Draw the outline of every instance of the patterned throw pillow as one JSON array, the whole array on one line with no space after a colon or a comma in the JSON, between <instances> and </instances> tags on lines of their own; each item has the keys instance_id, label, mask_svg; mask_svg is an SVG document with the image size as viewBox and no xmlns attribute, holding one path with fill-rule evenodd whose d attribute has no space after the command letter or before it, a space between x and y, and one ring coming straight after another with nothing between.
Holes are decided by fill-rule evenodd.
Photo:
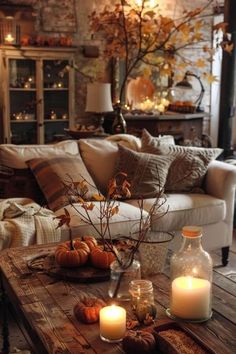
<instances>
[{"instance_id":1,"label":"patterned throw pillow","mask_svg":"<svg viewBox=\"0 0 236 354\"><path fill-rule=\"evenodd\" d=\"M142 131L141 142L141 151L150 153L154 153L153 152L152 150L156 147L160 146L164 144L170 144L175 145L174 137L171 135L165 135L157 137L152 136L146 129L143 129Z\"/></svg>"},{"instance_id":2,"label":"patterned throw pillow","mask_svg":"<svg viewBox=\"0 0 236 354\"><path fill-rule=\"evenodd\" d=\"M37 158L27 161L27 163L34 175L48 203L49 208L54 211L60 208L69 204L62 181L67 181L71 180L76 181L82 180L84 178L88 183L88 192L83 199L90 200L97 189L93 188L94 183L85 166L80 156L77 155L76 157L72 158L65 156L56 157L47 159L45 158Z\"/></svg>"},{"instance_id":3,"label":"patterned throw pillow","mask_svg":"<svg viewBox=\"0 0 236 354\"><path fill-rule=\"evenodd\" d=\"M138 152L129 149L119 145L119 155L116 168L116 172L123 172L127 173L128 177L127 178L131 185L130 192L131 190L131 198L152 198L156 197L158 192L163 189L166 179L168 173L168 169L173 159L172 157L164 156L159 156L151 154Z\"/></svg>"},{"instance_id":4,"label":"patterned throw pillow","mask_svg":"<svg viewBox=\"0 0 236 354\"><path fill-rule=\"evenodd\" d=\"M203 182L208 166L210 162L218 157L224 150L217 148L208 148L186 147L183 146L171 145L166 144L161 146L155 146L151 145L143 147L143 151L163 156L169 156L174 157L174 161L172 163L170 167L165 186L165 191L172 192L200 192L202 187Z\"/></svg>"}]
</instances>

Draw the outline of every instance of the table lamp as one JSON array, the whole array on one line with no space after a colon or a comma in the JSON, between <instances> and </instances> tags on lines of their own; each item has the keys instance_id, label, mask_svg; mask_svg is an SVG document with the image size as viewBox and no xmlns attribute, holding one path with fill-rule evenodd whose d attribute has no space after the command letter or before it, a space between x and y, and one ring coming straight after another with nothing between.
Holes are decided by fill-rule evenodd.
<instances>
[{"instance_id":1,"label":"table lamp","mask_svg":"<svg viewBox=\"0 0 236 354\"><path fill-rule=\"evenodd\" d=\"M205 90L201 80L199 76L189 71L186 71L183 80L177 83L176 86L177 87L184 89L193 89L193 88L192 84L188 81L188 77L191 76L196 78L200 84L201 90L199 95L195 101L196 107L196 112L201 112L205 111L201 108L201 105Z\"/></svg>"},{"instance_id":2,"label":"table lamp","mask_svg":"<svg viewBox=\"0 0 236 354\"><path fill-rule=\"evenodd\" d=\"M100 133L104 133L103 125L104 121L104 113L113 111L113 109L111 97L111 84L109 83L103 83L95 82L93 83L89 83L87 86L86 106L85 111L87 112L91 112L95 113L98 117L98 126L97 131Z\"/></svg>"}]
</instances>

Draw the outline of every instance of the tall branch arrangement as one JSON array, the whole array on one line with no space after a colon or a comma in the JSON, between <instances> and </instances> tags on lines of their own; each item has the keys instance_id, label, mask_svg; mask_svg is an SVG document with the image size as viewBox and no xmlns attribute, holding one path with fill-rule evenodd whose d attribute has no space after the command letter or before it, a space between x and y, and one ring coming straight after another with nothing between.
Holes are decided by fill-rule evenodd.
<instances>
[{"instance_id":1,"label":"tall branch arrangement","mask_svg":"<svg viewBox=\"0 0 236 354\"><path fill-rule=\"evenodd\" d=\"M173 18L162 15L158 4L158 0L153 1L147 0L118 0L114 7L106 5L101 12L93 11L89 17L91 31L95 35L100 33L104 39L104 58L118 58L124 61L124 75L120 89L120 101L122 101L124 91L127 80L138 67L143 64L147 64L145 71L155 68L158 70L160 76L166 75L170 76L174 73L179 74L194 67L202 70L208 66L215 51L206 45L204 29L206 12L204 11L211 6L214 0L207 0L205 6L196 8L190 11L184 11L179 18ZM183 56L183 49L190 48L197 44L199 47L199 57L194 60ZM215 30L226 33L227 25L223 23L216 26ZM210 83L216 79L207 71L204 76ZM230 52L232 49L228 39L223 48Z\"/></svg>"},{"instance_id":2,"label":"tall branch arrangement","mask_svg":"<svg viewBox=\"0 0 236 354\"><path fill-rule=\"evenodd\" d=\"M65 189L65 195L68 199L68 202L74 211L76 215L80 217L81 221L91 226L98 238L104 250L111 251L120 265L125 269L129 267L132 263L141 243L147 242L146 237L153 219L158 219L164 216L168 211L168 207L163 209L163 205L166 203L166 199L163 195L163 189L160 187L156 194L156 198L148 213L144 211L144 202L141 197L138 203L140 212L140 216L136 226L135 235L117 235L117 238L112 237L110 226L113 217L119 213L119 200L130 198L130 185L127 179L126 173L121 172L111 179L109 183L107 195L103 196L99 191L93 194L93 201L86 201L86 196L89 184L83 177L78 181L73 181L69 175L67 180L62 182ZM64 213L56 217L59 221L58 228L66 224L70 230L71 246L73 247L70 224L73 217L65 206ZM124 258L122 252L118 252L116 246L118 240L124 240L128 241L128 246L126 243L126 257ZM166 242L174 236L169 234L168 239L159 242ZM97 216L94 220L94 212L96 212Z\"/></svg>"}]
</instances>

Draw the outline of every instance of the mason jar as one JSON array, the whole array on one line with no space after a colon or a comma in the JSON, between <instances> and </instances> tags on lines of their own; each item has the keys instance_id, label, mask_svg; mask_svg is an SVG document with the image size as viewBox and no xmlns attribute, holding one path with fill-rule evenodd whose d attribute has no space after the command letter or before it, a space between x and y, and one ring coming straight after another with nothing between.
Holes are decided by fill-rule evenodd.
<instances>
[{"instance_id":1,"label":"mason jar","mask_svg":"<svg viewBox=\"0 0 236 354\"><path fill-rule=\"evenodd\" d=\"M133 280L130 282L129 291L131 295L131 305L133 310L139 321L143 322L144 320L148 319L148 316L154 318L156 317L156 309L154 300L153 285L151 281L143 279L138 279L140 280Z\"/></svg>"},{"instance_id":2,"label":"mason jar","mask_svg":"<svg viewBox=\"0 0 236 354\"><path fill-rule=\"evenodd\" d=\"M167 313L170 317L180 319L196 322L202 322L207 320L211 317L212 311L212 273L213 269L212 260L209 254L202 248L202 228L197 226L185 226L182 230L182 244L179 250L172 255L170 263L171 280L170 299L170 307L167 311Z\"/></svg>"}]
</instances>

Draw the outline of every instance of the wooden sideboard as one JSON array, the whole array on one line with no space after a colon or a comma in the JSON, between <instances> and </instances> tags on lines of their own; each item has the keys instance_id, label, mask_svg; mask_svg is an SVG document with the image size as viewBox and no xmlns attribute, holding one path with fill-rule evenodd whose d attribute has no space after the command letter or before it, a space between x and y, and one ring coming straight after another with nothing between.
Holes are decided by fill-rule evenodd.
<instances>
[{"instance_id":1,"label":"wooden sideboard","mask_svg":"<svg viewBox=\"0 0 236 354\"><path fill-rule=\"evenodd\" d=\"M187 140L193 141L197 139L201 140L203 131L203 118L209 116L209 114L204 112L198 113L183 113L167 112L164 114L132 114L128 113L124 115L127 125L127 133L135 135L140 136L143 128L147 129L153 136L163 135L169 134L174 136L177 143L183 143ZM113 114L106 115L104 126L106 132L111 134L111 128L113 120Z\"/></svg>"}]
</instances>

